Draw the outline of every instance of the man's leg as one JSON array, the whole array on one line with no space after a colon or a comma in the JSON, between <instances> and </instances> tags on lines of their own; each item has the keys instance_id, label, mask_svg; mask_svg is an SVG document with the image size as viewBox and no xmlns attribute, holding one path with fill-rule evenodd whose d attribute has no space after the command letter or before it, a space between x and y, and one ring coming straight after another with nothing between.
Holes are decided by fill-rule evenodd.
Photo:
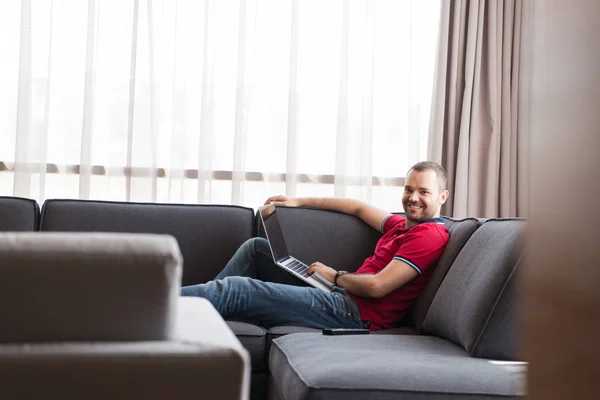
<instances>
[{"instance_id":1,"label":"man's leg","mask_svg":"<svg viewBox=\"0 0 600 400\"><path fill-rule=\"evenodd\" d=\"M266 282L246 277L232 276L202 284L190 286L182 288L182 296L194 296L207 298L224 318L250 318L265 327L284 325L297 325L318 328L364 328L355 302L343 290L329 293L312 287L303 287Z\"/></svg>"},{"instance_id":2,"label":"man's leg","mask_svg":"<svg viewBox=\"0 0 600 400\"><path fill-rule=\"evenodd\" d=\"M217 280L230 276L243 276L266 281L290 284L300 286L308 286L303 281L290 274L274 264L268 242L265 238L256 237L248 240L243 243L223 269L214 279Z\"/></svg>"},{"instance_id":3,"label":"man's leg","mask_svg":"<svg viewBox=\"0 0 600 400\"><path fill-rule=\"evenodd\" d=\"M260 275L259 271L266 268L275 267L272 259L270 255L270 251L267 240L263 238L253 238L248 240L241 245L222 271L214 279L219 280L229 276L242 276L260 279Z\"/></svg>"}]
</instances>

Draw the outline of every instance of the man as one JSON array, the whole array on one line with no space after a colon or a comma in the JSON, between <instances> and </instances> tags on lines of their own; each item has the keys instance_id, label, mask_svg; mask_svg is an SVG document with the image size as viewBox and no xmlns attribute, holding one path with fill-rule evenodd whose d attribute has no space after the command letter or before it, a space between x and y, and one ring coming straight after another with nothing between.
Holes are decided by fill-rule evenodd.
<instances>
[{"instance_id":1,"label":"man","mask_svg":"<svg viewBox=\"0 0 600 400\"><path fill-rule=\"evenodd\" d=\"M394 215L356 200L332 198L308 198L298 199L276 196L270 198L264 203L279 206L310 207L338 211L356 216L383 233L372 256L366 259L360 268L354 273L338 271L319 262L312 263L308 270L309 274L317 272L335 285L331 293L311 287L260 281L261 270L275 268L267 241L262 238L252 238L242 245L215 280L204 284L182 287L182 296L197 296L207 298L224 317L240 317L253 320L265 327L281 325L298 325L319 328L369 328L373 330L393 327L405 316L412 302L421 292L445 248L449 237L439 210L448 197L446 172L439 164L432 162L419 162L408 171L402 201L406 216Z\"/></svg>"}]
</instances>

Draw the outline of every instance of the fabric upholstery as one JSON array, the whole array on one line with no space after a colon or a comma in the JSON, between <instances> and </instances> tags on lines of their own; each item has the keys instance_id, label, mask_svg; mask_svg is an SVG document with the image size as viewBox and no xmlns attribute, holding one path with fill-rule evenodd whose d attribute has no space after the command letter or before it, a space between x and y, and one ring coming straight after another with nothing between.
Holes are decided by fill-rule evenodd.
<instances>
[{"instance_id":1,"label":"fabric upholstery","mask_svg":"<svg viewBox=\"0 0 600 400\"><path fill-rule=\"evenodd\" d=\"M201 398L234 400L246 399L249 391L249 356L209 302L203 299L182 298L177 301L176 314L173 337L169 340L125 342L68 342L0 344L0 370L3 397L13 399L54 398L69 399L98 399L119 398L136 400L177 398L182 399L197 399Z\"/></svg>"},{"instance_id":2,"label":"fabric upholstery","mask_svg":"<svg viewBox=\"0 0 600 400\"><path fill-rule=\"evenodd\" d=\"M476 229L482 224L482 220L471 218L456 220L445 217L445 221L450 237L447 246L434 271L431 277L420 296L416 299L410 311L408 318L411 324L417 331L421 330L424 318L438 289L459 252Z\"/></svg>"},{"instance_id":3,"label":"fabric upholstery","mask_svg":"<svg viewBox=\"0 0 600 400\"><path fill-rule=\"evenodd\" d=\"M270 388L271 398L279 398L287 400L302 399L343 399L347 400L362 399L469 399L515 398L524 393L524 381L525 368L519 365L509 368L481 359L468 357L464 349L446 340L434 337L410 335L379 335L329 336L311 333L300 333L281 337L273 341L269 363L273 383Z\"/></svg>"},{"instance_id":4,"label":"fabric upholstery","mask_svg":"<svg viewBox=\"0 0 600 400\"><path fill-rule=\"evenodd\" d=\"M269 356L273 340L279 337L286 335L297 333L322 333L321 329L299 326L277 326L269 328L267 332L266 343L266 350L267 358ZM268 363L268 358L266 362Z\"/></svg>"},{"instance_id":5,"label":"fabric upholstery","mask_svg":"<svg viewBox=\"0 0 600 400\"><path fill-rule=\"evenodd\" d=\"M321 329L299 326L276 326L268 329L267 334L267 348L270 348L273 340L285 335L296 333L322 333ZM401 334L417 334L417 332L414 328L410 327L397 327L399 328L383 329L371 332L372 335Z\"/></svg>"},{"instance_id":6,"label":"fabric upholstery","mask_svg":"<svg viewBox=\"0 0 600 400\"><path fill-rule=\"evenodd\" d=\"M242 243L253 236L253 209L234 206L203 205L150 204L73 200L49 200L44 203L42 210L41 231L73 231L159 233L172 235L177 239L184 261L182 284L187 285L206 282L214 278L221 270Z\"/></svg>"},{"instance_id":7,"label":"fabric upholstery","mask_svg":"<svg viewBox=\"0 0 600 400\"><path fill-rule=\"evenodd\" d=\"M35 200L16 197L6 197L0 196L0 231L33 231L37 230L40 214L39 206Z\"/></svg>"},{"instance_id":8,"label":"fabric upholstery","mask_svg":"<svg viewBox=\"0 0 600 400\"><path fill-rule=\"evenodd\" d=\"M282 336L297 333L316 333L321 334L323 330L319 329L299 326L279 326L270 328L267 332L266 341L266 352L267 358L270 353L271 347L274 340ZM399 328L385 329L371 332L371 335L413 335L418 333L413 327L397 327Z\"/></svg>"},{"instance_id":9,"label":"fabric upholstery","mask_svg":"<svg viewBox=\"0 0 600 400\"><path fill-rule=\"evenodd\" d=\"M268 384L270 377L268 370L262 371L253 371L252 374L251 379L250 400L264 400L268 398Z\"/></svg>"},{"instance_id":10,"label":"fabric upholstery","mask_svg":"<svg viewBox=\"0 0 600 400\"><path fill-rule=\"evenodd\" d=\"M250 400L264 400L267 396L267 389L269 373L268 368L267 331L263 328L244 321L238 321L228 320L227 323L232 332L235 334L245 349L249 352L250 356L252 376L251 377L251 383Z\"/></svg>"},{"instance_id":11,"label":"fabric upholstery","mask_svg":"<svg viewBox=\"0 0 600 400\"><path fill-rule=\"evenodd\" d=\"M263 371L268 369L266 354L266 341L267 329L258 326L247 322L227 320L227 325L250 354L251 364L253 371Z\"/></svg>"},{"instance_id":12,"label":"fabric upholstery","mask_svg":"<svg viewBox=\"0 0 600 400\"><path fill-rule=\"evenodd\" d=\"M423 332L445 338L465 348L470 355L476 354L481 357L485 357L489 354L499 354L511 352L500 350L492 351L492 345L488 340L484 341L487 351L478 347L484 335L491 316L505 294L512 294L505 290L516 269L523 252L523 246L525 222L521 220L495 219L486 221L480 228L475 231L456 258L436 294L423 323ZM501 327L503 334L511 327ZM506 308L505 312L513 311ZM499 331L495 335L502 335ZM499 341L498 346L503 344Z\"/></svg>"},{"instance_id":13,"label":"fabric upholstery","mask_svg":"<svg viewBox=\"0 0 600 400\"><path fill-rule=\"evenodd\" d=\"M306 332L315 333L321 333L320 329L313 328L300 326L278 326L276 327L272 327L268 329L268 334L271 339L275 339L284 335L295 333L308 333Z\"/></svg>"},{"instance_id":14,"label":"fabric upholstery","mask_svg":"<svg viewBox=\"0 0 600 400\"><path fill-rule=\"evenodd\" d=\"M161 340L169 338L172 332L175 303L179 294L179 283L181 275L181 256L174 237L164 235L142 235L136 234L11 232L0 234L0 329L0 342L102 341Z\"/></svg>"},{"instance_id":15,"label":"fabric upholstery","mask_svg":"<svg viewBox=\"0 0 600 400\"><path fill-rule=\"evenodd\" d=\"M510 277L504 290L500 293L499 298L489 317L488 321L484 328L479 341L473 352L473 356L501 360L520 360L522 357L518 350L520 341L519 332L520 306L520 292L518 289L518 281L519 269Z\"/></svg>"}]
</instances>

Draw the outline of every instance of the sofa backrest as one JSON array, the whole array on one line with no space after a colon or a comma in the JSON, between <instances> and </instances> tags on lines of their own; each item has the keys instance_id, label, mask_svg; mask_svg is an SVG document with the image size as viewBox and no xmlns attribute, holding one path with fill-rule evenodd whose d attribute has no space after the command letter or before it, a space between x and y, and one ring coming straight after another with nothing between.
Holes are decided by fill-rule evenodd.
<instances>
[{"instance_id":1,"label":"sofa backrest","mask_svg":"<svg viewBox=\"0 0 600 400\"><path fill-rule=\"evenodd\" d=\"M241 244L254 235L254 213L252 209L238 206L137 203L78 200L48 200L43 204L40 229L44 231L101 232L157 233L173 235L180 247L184 262L182 285L201 283L214 279Z\"/></svg>"},{"instance_id":2,"label":"sofa backrest","mask_svg":"<svg viewBox=\"0 0 600 400\"><path fill-rule=\"evenodd\" d=\"M513 219L493 219L487 221L473 233L452 264L434 297L423 323L422 333L443 337L463 347L471 356L496 359L514 360L518 358L514 345L517 340L516 326L517 315L515 295L516 272L523 256L525 221Z\"/></svg>"},{"instance_id":3,"label":"sofa backrest","mask_svg":"<svg viewBox=\"0 0 600 400\"><path fill-rule=\"evenodd\" d=\"M35 200L17 197L8 197L0 196L0 231L35 231L38 226L40 214L40 209L38 204Z\"/></svg>"},{"instance_id":4,"label":"sofa backrest","mask_svg":"<svg viewBox=\"0 0 600 400\"><path fill-rule=\"evenodd\" d=\"M285 207L277 207L279 218L289 252L302 261L309 264L315 261L319 261L337 270L356 271L367 257L371 256L381 233L366 224L354 216L337 212L307 208ZM258 236L265 237L258 214L256 218Z\"/></svg>"},{"instance_id":5,"label":"sofa backrest","mask_svg":"<svg viewBox=\"0 0 600 400\"><path fill-rule=\"evenodd\" d=\"M424 319L438 289L455 259L473 233L479 228L484 221L483 219L468 218L459 220L447 217L444 218L450 237L448 243L430 279L420 295L415 301L409 313L408 318L410 325L414 326L417 332L421 331Z\"/></svg>"},{"instance_id":6,"label":"sofa backrest","mask_svg":"<svg viewBox=\"0 0 600 400\"><path fill-rule=\"evenodd\" d=\"M278 207L278 213L289 252L308 264L317 260L338 270L356 271L362 264L365 259L373 254L377 242L381 237L381 233L373 229L356 217L336 212L306 208ZM450 236L449 242L428 284L411 309L407 322L419 331L435 294L455 258L474 231L485 221L476 218L458 219L444 217ZM267 279L282 283L301 284L294 277L276 268L266 274ZM257 212L256 219L257 231L261 237L266 237Z\"/></svg>"},{"instance_id":7,"label":"sofa backrest","mask_svg":"<svg viewBox=\"0 0 600 400\"><path fill-rule=\"evenodd\" d=\"M278 207L278 211L287 244L290 252L305 262L320 261L338 270L356 271L365 259L373 254L377 242L381 237L381 233L373 229L356 217L341 213L307 208ZM415 302L409 316L410 323L420 330L424 318L436 292L455 258L474 231L483 223L483 219L468 218L462 219L444 218L450 237L447 247L438 264L432 277L421 295ZM257 213L256 220L258 234L264 238L264 232ZM278 274L277 279L289 283L285 276Z\"/></svg>"},{"instance_id":8,"label":"sofa backrest","mask_svg":"<svg viewBox=\"0 0 600 400\"><path fill-rule=\"evenodd\" d=\"M181 255L174 237L163 235L118 234L95 233L4 232L0 235L0 343L76 341L133 341L166 340L172 336L181 275Z\"/></svg>"}]
</instances>

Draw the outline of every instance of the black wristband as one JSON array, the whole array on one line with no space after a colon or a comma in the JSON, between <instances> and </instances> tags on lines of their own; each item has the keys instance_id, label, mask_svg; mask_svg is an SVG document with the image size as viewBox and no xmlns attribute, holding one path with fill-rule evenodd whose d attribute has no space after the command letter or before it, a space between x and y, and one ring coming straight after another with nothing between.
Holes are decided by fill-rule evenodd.
<instances>
[{"instance_id":1,"label":"black wristband","mask_svg":"<svg viewBox=\"0 0 600 400\"><path fill-rule=\"evenodd\" d=\"M337 281L339 277L343 275L348 273L348 271L337 271L337 272L334 278L334 282L333 282L337 287Z\"/></svg>"}]
</instances>

